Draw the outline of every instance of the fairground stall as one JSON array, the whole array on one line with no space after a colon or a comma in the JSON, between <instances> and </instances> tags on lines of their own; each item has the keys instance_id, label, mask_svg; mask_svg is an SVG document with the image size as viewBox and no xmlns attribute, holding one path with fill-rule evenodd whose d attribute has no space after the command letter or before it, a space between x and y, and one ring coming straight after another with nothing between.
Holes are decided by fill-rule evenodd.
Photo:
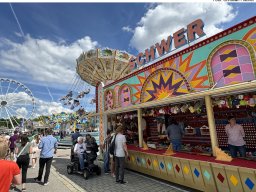
<instances>
[{"instance_id":1,"label":"fairground stall","mask_svg":"<svg viewBox=\"0 0 256 192\"><path fill-rule=\"evenodd\" d=\"M100 140L102 143L107 129L115 129L119 123L124 126L128 144L129 154L126 162L127 168L165 180L202 191L233 191L256 191L256 82L255 76L256 68L256 16L213 36L195 43L197 38L204 38L206 34L203 29L203 21L199 19L190 23L186 28L181 29L160 42L152 46L136 56L110 49L93 51L82 54L77 61L77 71L81 78L96 87L96 111L95 118L99 119ZM228 122L227 118L232 115L236 117L237 122L243 126L245 132L246 150L246 158L230 158L225 127ZM166 134L169 118L174 118L184 130L181 152L174 152L169 144Z\"/></svg>"}]
</instances>

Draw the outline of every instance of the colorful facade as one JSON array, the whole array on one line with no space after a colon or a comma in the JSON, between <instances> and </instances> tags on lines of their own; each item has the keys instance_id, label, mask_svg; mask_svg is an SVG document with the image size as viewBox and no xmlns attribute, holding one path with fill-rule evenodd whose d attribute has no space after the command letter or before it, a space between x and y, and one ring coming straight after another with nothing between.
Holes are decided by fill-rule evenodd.
<instances>
[{"instance_id":1,"label":"colorful facade","mask_svg":"<svg viewBox=\"0 0 256 192\"><path fill-rule=\"evenodd\" d=\"M126 98L119 99L118 97L105 98L105 102L115 103L115 105L111 105L107 110L129 105L134 105L145 102L158 100L169 97L177 96L194 92L198 92L210 89L215 83L217 88L243 82L255 80L256 62L255 56L256 42L256 28L255 19L253 19L244 22L220 33L201 42L177 53L165 59L127 76L104 87L104 92L112 93L114 95L119 95L120 87L127 86L130 94L126 94Z\"/></svg>"},{"instance_id":2,"label":"colorful facade","mask_svg":"<svg viewBox=\"0 0 256 192\"><path fill-rule=\"evenodd\" d=\"M108 84L103 87L100 83L96 86L97 94L97 110L100 120L101 142L103 142L104 136L107 126L104 118L112 114L120 114L127 111L138 111L138 118L141 118L141 110L145 107L152 107L179 102L184 102L199 98L204 98L206 103L208 122L210 131L209 136L212 148L219 146L216 131L218 128L214 119L212 104L215 96L228 94L239 93L250 90L255 90L256 86L256 17L253 17L224 31L176 53L142 69L136 71L120 79ZM175 154L171 156L165 155L163 150L151 150L144 151L138 147L129 146L129 156L127 159L127 168L140 172L202 191L256 191L256 163L250 161L235 159L229 163L216 161L215 157L201 156L192 156L188 154ZM138 134L140 138L140 147L142 146L142 134L141 125L139 125ZM255 102L251 105L255 106Z\"/></svg>"}]
</instances>

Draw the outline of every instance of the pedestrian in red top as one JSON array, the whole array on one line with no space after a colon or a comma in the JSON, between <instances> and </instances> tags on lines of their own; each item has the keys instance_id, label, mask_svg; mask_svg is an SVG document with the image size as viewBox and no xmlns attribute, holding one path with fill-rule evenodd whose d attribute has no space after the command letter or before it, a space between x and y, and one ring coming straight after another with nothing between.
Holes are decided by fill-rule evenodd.
<instances>
[{"instance_id":1,"label":"pedestrian in red top","mask_svg":"<svg viewBox=\"0 0 256 192\"><path fill-rule=\"evenodd\" d=\"M14 162L6 160L5 159L7 155L8 147L9 149L8 143L4 137L0 137L0 178L0 192L9 192L10 186L11 184L20 185L21 183L21 177L20 170L17 164Z\"/></svg>"}]
</instances>

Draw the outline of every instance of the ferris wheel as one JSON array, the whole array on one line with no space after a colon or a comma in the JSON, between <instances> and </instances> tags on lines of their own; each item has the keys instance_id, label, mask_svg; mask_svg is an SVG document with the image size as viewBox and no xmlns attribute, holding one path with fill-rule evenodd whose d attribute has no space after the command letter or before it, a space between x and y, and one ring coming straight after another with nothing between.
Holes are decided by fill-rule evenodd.
<instances>
[{"instance_id":1,"label":"ferris wheel","mask_svg":"<svg viewBox=\"0 0 256 192\"><path fill-rule=\"evenodd\" d=\"M12 128L13 130L16 126L20 126L23 124L33 115L35 108L35 100L33 95L31 91L23 84L15 80L7 78L0 78L0 127Z\"/></svg>"}]
</instances>

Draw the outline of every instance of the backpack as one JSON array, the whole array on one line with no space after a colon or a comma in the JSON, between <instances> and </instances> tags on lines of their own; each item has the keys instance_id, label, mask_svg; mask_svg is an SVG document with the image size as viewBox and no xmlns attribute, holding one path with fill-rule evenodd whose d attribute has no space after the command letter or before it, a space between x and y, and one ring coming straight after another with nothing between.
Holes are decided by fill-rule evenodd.
<instances>
[{"instance_id":1,"label":"backpack","mask_svg":"<svg viewBox=\"0 0 256 192\"><path fill-rule=\"evenodd\" d=\"M115 147L116 134L117 135L116 133L114 136L114 139L111 143L109 149L109 153L112 155L114 155Z\"/></svg>"}]
</instances>

